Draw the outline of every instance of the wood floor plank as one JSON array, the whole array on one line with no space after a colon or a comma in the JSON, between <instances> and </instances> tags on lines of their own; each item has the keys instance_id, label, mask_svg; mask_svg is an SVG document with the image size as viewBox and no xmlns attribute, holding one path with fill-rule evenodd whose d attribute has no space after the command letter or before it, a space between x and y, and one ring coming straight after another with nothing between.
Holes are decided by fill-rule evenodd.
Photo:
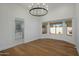
<instances>
[{"instance_id":1,"label":"wood floor plank","mask_svg":"<svg viewBox=\"0 0 79 59\"><path fill-rule=\"evenodd\" d=\"M0 53L3 53L5 54L3 54L1 54L0 55L13 56L77 56L78 54L74 44L69 43L64 41L52 39L37 39L39 40L35 40L28 43L23 43L25 44L18 45L12 48L2 51L0 51ZM5 53L9 53L7 54L6 55Z\"/></svg>"}]
</instances>

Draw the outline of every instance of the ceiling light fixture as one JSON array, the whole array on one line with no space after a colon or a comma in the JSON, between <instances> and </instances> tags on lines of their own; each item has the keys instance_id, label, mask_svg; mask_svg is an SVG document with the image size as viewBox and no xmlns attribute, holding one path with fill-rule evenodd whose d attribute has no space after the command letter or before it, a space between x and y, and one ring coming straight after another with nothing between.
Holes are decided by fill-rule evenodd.
<instances>
[{"instance_id":1,"label":"ceiling light fixture","mask_svg":"<svg viewBox=\"0 0 79 59\"><path fill-rule=\"evenodd\" d=\"M47 14L48 12L48 5L44 3L32 3L31 7L30 5L29 13L34 16L43 16Z\"/></svg>"}]
</instances>

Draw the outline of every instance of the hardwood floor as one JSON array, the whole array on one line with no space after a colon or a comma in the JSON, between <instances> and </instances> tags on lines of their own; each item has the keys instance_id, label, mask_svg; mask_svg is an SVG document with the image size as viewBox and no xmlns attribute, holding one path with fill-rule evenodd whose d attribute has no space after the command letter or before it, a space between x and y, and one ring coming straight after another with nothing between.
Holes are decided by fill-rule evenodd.
<instances>
[{"instance_id":1,"label":"hardwood floor","mask_svg":"<svg viewBox=\"0 0 79 59\"><path fill-rule=\"evenodd\" d=\"M0 51L0 53L4 53L2 54L0 55L13 56L77 56L78 55L76 50L75 45L68 43L64 41L57 40L49 39L40 39L38 40L37 40L27 43L19 45L9 49L2 51Z\"/></svg>"}]
</instances>

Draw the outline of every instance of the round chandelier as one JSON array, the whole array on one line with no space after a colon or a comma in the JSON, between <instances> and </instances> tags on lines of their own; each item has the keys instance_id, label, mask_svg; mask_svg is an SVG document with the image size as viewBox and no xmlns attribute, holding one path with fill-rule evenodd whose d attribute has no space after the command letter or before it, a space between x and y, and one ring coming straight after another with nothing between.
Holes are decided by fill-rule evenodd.
<instances>
[{"instance_id":1,"label":"round chandelier","mask_svg":"<svg viewBox=\"0 0 79 59\"><path fill-rule=\"evenodd\" d=\"M33 3L31 7L30 5L30 8L29 13L34 16L43 16L47 14L48 12L48 5L44 3Z\"/></svg>"}]
</instances>

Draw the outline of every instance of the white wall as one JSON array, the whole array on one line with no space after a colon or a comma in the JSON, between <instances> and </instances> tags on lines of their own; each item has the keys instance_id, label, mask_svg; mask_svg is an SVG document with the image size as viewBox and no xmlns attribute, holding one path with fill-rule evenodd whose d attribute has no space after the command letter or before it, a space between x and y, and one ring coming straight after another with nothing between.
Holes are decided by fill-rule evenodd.
<instances>
[{"instance_id":1,"label":"white wall","mask_svg":"<svg viewBox=\"0 0 79 59\"><path fill-rule=\"evenodd\" d=\"M47 21L60 19L64 19L69 18L73 16L74 8L74 4L68 3L56 3L52 4L53 3L49 4L48 5L48 11L49 11L47 15L43 17L42 16L42 21Z\"/></svg>"},{"instance_id":2,"label":"white wall","mask_svg":"<svg viewBox=\"0 0 79 59\"><path fill-rule=\"evenodd\" d=\"M76 44L78 52L79 52L79 4L76 4L76 6L75 10L76 8L75 13L75 23L76 21L75 26L76 39Z\"/></svg>"},{"instance_id":3,"label":"white wall","mask_svg":"<svg viewBox=\"0 0 79 59\"><path fill-rule=\"evenodd\" d=\"M48 7L49 11L49 13L45 16L41 18L42 20L40 21L44 22L56 20L62 20L63 18L63 20L68 18L72 18L72 23L73 21L72 25L73 24L73 29L74 27L74 21L73 23L74 18L73 19L74 9L75 5L73 4L66 4L68 3L64 4L65 3L61 4L55 4L51 5L53 4L49 5L49 9ZM61 40L62 40L75 44L75 40L73 35L71 36L67 36L66 34L66 30L64 28L64 34L62 35L58 35L48 34L50 33L46 34L42 34L42 38L46 38L44 37L51 38ZM74 33L74 30L73 31Z\"/></svg>"},{"instance_id":4,"label":"white wall","mask_svg":"<svg viewBox=\"0 0 79 59\"><path fill-rule=\"evenodd\" d=\"M28 34L26 35L25 36L25 42L29 42L30 41L35 40L41 37L40 35L41 33L40 29L41 27L40 26L41 22L40 24L40 19L33 17L31 18L27 18L29 19L25 20L26 23L24 23L28 26L26 27L25 28L25 34ZM28 20L28 23L27 21Z\"/></svg>"},{"instance_id":5,"label":"white wall","mask_svg":"<svg viewBox=\"0 0 79 59\"><path fill-rule=\"evenodd\" d=\"M0 4L0 50L3 50L10 47L14 46L21 43L17 42L19 43L15 42L15 18L17 17L24 18L25 23L25 27L24 31L25 29L24 34L25 34L24 41L26 42L30 42L28 41L34 40L40 37L40 29L39 28L40 24L38 16L37 18L30 15L29 16L27 10L23 9L22 7L17 5L18 4Z\"/></svg>"}]
</instances>

